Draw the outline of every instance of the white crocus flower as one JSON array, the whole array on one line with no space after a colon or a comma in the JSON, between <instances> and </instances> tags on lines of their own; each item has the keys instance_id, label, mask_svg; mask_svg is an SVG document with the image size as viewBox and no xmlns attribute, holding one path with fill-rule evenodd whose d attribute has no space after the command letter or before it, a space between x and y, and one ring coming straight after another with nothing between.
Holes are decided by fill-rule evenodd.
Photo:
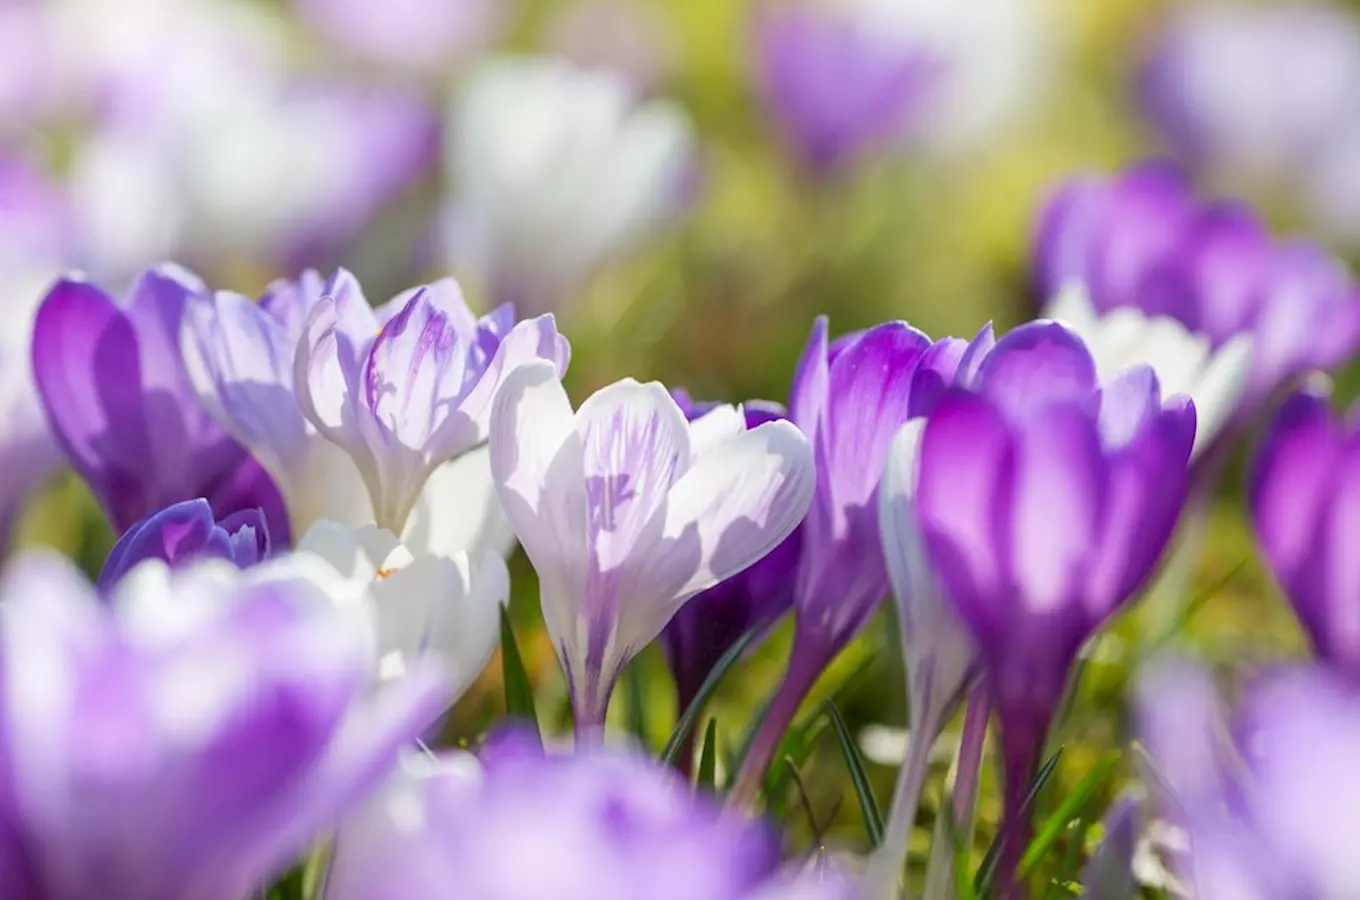
<instances>
[{"instance_id":1,"label":"white crocus flower","mask_svg":"<svg viewBox=\"0 0 1360 900\"><path fill-rule=\"evenodd\" d=\"M1101 314L1094 309L1086 289L1075 282L1062 290L1049 304L1045 316L1068 324L1086 343L1096 363L1098 375L1102 381L1135 364L1150 364L1158 377L1163 395L1186 393L1194 400L1197 424L1193 454L1197 457L1234 418L1251 370L1252 343L1249 337L1241 334L1215 350L1205 336L1190 331L1177 320L1163 316L1151 317L1133 307L1120 307Z\"/></svg>"},{"instance_id":2,"label":"white crocus flower","mask_svg":"<svg viewBox=\"0 0 1360 900\"><path fill-rule=\"evenodd\" d=\"M515 301L522 316L555 305L597 267L619 256L673 217L678 210L691 156L691 125L679 106L662 100L638 103L627 80L616 72L583 70L562 58L502 58L485 64L472 75L450 108L450 140L445 153L445 169L454 192L445 220L448 259L458 276L475 280L498 302Z\"/></svg>"},{"instance_id":3,"label":"white crocus flower","mask_svg":"<svg viewBox=\"0 0 1360 900\"><path fill-rule=\"evenodd\" d=\"M401 677L413 661L432 653L449 671L455 697L467 689L489 661L498 641L499 608L508 601L509 577L503 558L488 552L473 560L466 552L443 556L414 554L389 532L368 524L354 530L336 522L322 521L315 524L298 543L296 555L319 557L329 563L354 591L367 592L374 609L379 645L378 678L384 681Z\"/></svg>"}]
</instances>

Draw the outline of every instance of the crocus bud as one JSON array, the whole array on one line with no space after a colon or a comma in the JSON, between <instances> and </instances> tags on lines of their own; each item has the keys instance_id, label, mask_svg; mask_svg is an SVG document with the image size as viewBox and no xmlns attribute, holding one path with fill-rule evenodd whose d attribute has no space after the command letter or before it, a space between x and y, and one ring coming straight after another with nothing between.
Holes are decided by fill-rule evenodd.
<instances>
[{"instance_id":1,"label":"crocus bud","mask_svg":"<svg viewBox=\"0 0 1360 900\"><path fill-rule=\"evenodd\" d=\"M99 574L97 584L102 589L106 589L139 563L148 559L158 559L173 567L201 558L214 558L227 560L242 568L259 563L269 556L271 547L268 527L260 510L245 510L231 515L217 522L207 501L201 498L172 505L138 523L121 536L112 549Z\"/></svg>"},{"instance_id":2,"label":"crocus bud","mask_svg":"<svg viewBox=\"0 0 1360 900\"><path fill-rule=\"evenodd\" d=\"M1005 786L1005 832L999 874L1009 880L1025 841L1024 799L1079 648L1105 620L1148 579L1169 540L1186 495L1196 416L1190 400L1180 395L1163 401L1153 370L1137 366L1101 387L1089 352L1074 333L1061 324L1043 321L1020 327L997 342L969 387L955 387L944 395L930 416L921 439L917 508L930 564L976 641L993 695L1000 730Z\"/></svg>"},{"instance_id":3,"label":"crocus bud","mask_svg":"<svg viewBox=\"0 0 1360 900\"><path fill-rule=\"evenodd\" d=\"M645 645L655 639L685 601L759 561L794 530L808 509L815 478L807 439L789 422L769 422L749 430L737 410L724 406L690 424L663 386L624 380L596 392L574 412L551 362L532 362L508 376L491 416L492 471L506 512L539 577L544 619L568 678L580 736L602 727L610 693L625 664Z\"/></svg>"},{"instance_id":4,"label":"crocus bud","mask_svg":"<svg viewBox=\"0 0 1360 900\"><path fill-rule=\"evenodd\" d=\"M187 271L166 265L148 270L134 284L127 305L120 305L94 284L76 277L63 278L50 289L38 312L31 353L38 389L52 430L70 461L92 489L116 529L123 532L156 511L185 500L206 498L216 518L253 508L263 509L273 539L282 544L290 540L289 524L279 493L264 469L218 426L196 397L180 353L180 326L187 304L206 295L206 287Z\"/></svg>"},{"instance_id":5,"label":"crocus bud","mask_svg":"<svg viewBox=\"0 0 1360 900\"><path fill-rule=\"evenodd\" d=\"M1352 551L1355 515L1360 515L1360 443L1356 423L1340 421L1330 410L1327 394L1300 391L1285 401L1265 437L1250 477L1249 506L1260 546L1271 569L1311 639L1318 660L1353 679L1360 679L1360 561Z\"/></svg>"}]
</instances>

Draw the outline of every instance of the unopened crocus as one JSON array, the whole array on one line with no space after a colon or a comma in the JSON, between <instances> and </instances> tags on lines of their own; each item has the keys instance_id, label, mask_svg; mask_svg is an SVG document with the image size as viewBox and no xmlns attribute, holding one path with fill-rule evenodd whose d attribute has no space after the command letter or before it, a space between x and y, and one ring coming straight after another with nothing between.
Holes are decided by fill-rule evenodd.
<instances>
[{"instance_id":1,"label":"unopened crocus","mask_svg":"<svg viewBox=\"0 0 1360 900\"><path fill-rule=\"evenodd\" d=\"M759 8L754 21L753 36L758 83L764 100L799 160L816 173L824 174L844 168L875 149L904 136L915 119L919 121L924 101L936 85L941 65L924 46L905 43L848 4L836 7L808 2L767 4Z\"/></svg>"},{"instance_id":2,"label":"unopened crocus","mask_svg":"<svg viewBox=\"0 0 1360 900\"><path fill-rule=\"evenodd\" d=\"M99 574L97 584L102 589L109 588L135 566L147 559L158 559L171 566L181 566L194 560L209 558L227 560L242 568L257 564L269 556L271 548L267 523L260 509L243 510L216 521L207 500L199 498L172 505L153 514L124 533L114 545Z\"/></svg>"},{"instance_id":3,"label":"unopened crocus","mask_svg":"<svg viewBox=\"0 0 1360 900\"><path fill-rule=\"evenodd\" d=\"M174 266L162 265L142 273L122 305L92 283L75 276L60 279L48 292L39 309L33 335L32 358L38 391L50 426L70 462L90 486L117 531L125 531L157 510L185 500L207 498L215 517L222 518L245 509L263 509L273 540L284 545L290 540L289 524L279 492L264 469L214 421L198 400L180 354L180 329L186 307L206 295L206 288L195 276Z\"/></svg>"},{"instance_id":4,"label":"unopened crocus","mask_svg":"<svg viewBox=\"0 0 1360 900\"><path fill-rule=\"evenodd\" d=\"M496 302L513 302L523 313L540 312L566 302L597 269L620 258L677 217L692 175L692 125L676 104L661 100L639 101L627 79L617 72L586 70L558 57L489 60L472 73L451 105L445 170L453 189L443 224L448 264Z\"/></svg>"},{"instance_id":5,"label":"unopened crocus","mask_svg":"<svg viewBox=\"0 0 1360 900\"><path fill-rule=\"evenodd\" d=\"M1073 281L1047 305L1046 316L1070 326L1083 340L1095 361L1098 378L1104 381L1135 364L1151 365L1164 392L1189 394L1195 404L1197 424L1193 457L1200 457L1235 418L1250 375L1253 342L1250 334L1236 334L1215 349L1206 336L1190 331L1181 321L1165 315L1149 315L1136 306L1120 306L1100 314L1093 308L1087 288Z\"/></svg>"},{"instance_id":6,"label":"unopened crocus","mask_svg":"<svg viewBox=\"0 0 1360 900\"><path fill-rule=\"evenodd\" d=\"M1179 878L1202 900L1271 900L1282 897L1348 897L1360 894L1360 871L1351 840L1360 804L1360 783L1353 763L1360 751L1360 701L1351 682L1324 668L1289 670L1261 675L1249 683L1236 710L1223 705L1207 673L1190 662L1163 662L1142 678L1138 698L1141 732L1158 783L1169 790L1163 806L1169 818L1189 834L1189 848L1179 855Z\"/></svg>"},{"instance_id":7,"label":"unopened crocus","mask_svg":"<svg viewBox=\"0 0 1360 900\"><path fill-rule=\"evenodd\" d=\"M403 293L378 310L371 309L355 280L341 276L311 311L295 359L294 385L300 410L320 434L345 450L358 468L368 489L377 525L400 534L430 475L437 467L485 443L492 403L502 382L516 367L532 360L549 359L559 375L565 372L570 352L568 341L558 333L551 313L515 324L513 308L505 304L478 320L469 310L455 281L448 279Z\"/></svg>"},{"instance_id":8,"label":"unopened crocus","mask_svg":"<svg viewBox=\"0 0 1360 900\"><path fill-rule=\"evenodd\" d=\"M1151 575L1173 531L1189 485L1188 462L1194 438L1195 416L1192 402L1181 394L1163 400L1155 374L1149 367L1134 367L1102 385L1089 352L1074 333L1059 323L1042 321L1019 327L997 342L968 386L947 390L929 417L921 438L916 508L929 564L977 643L1000 730L1005 812L998 883L1008 882L1026 842L1025 797L1080 647Z\"/></svg>"},{"instance_id":9,"label":"unopened crocus","mask_svg":"<svg viewBox=\"0 0 1360 900\"><path fill-rule=\"evenodd\" d=\"M773 421L748 430L744 417L731 407L720 407L691 424L662 385L624 380L599 390L574 411L551 363L533 361L511 373L495 402L490 437L493 476L506 512L538 575L545 622L569 681L578 735L592 737L603 726L611 690L627 662L658 635L686 600L751 566L779 545L795 529L808 509L815 478L807 440L789 422Z\"/></svg>"},{"instance_id":10,"label":"unopened crocus","mask_svg":"<svg viewBox=\"0 0 1360 900\"><path fill-rule=\"evenodd\" d=\"M1252 341L1250 371L1238 415L1251 415L1275 390L1308 371L1339 366L1360 346L1360 297L1346 267L1321 248L1302 242L1275 240L1249 208L1234 202L1208 203L1197 198L1181 171L1163 162L1139 164L1112 178L1075 178L1061 185L1041 212L1034 254L1038 289L1049 300L1075 283L1086 288L1093 308L1103 315L1122 307L1136 308L1149 316L1171 316L1219 350L1242 334Z\"/></svg>"},{"instance_id":11,"label":"unopened crocus","mask_svg":"<svg viewBox=\"0 0 1360 900\"><path fill-rule=\"evenodd\" d=\"M324 900L380 900L396 896L418 900L457 896L485 900L832 900L850 900L857 895L847 881L833 874L781 872L778 839L764 824L725 809L649 759L595 751L569 756L549 756L518 746L488 748L479 766L465 755L412 758L393 780L388 791L339 828Z\"/></svg>"},{"instance_id":12,"label":"unopened crocus","mask_svg":"<svg viewBox=\"0 0 1360 900\"><path fill-rule=\"evenodd\" d=\"M378 676L382 681L403 677L417 663L432 656L444 666L453 696L461 695L486 665L498 643L498 610L508 602L509 578L504 559L492 551L473 559L465 552L441 556L415 555L389 532L370 525L352 529L338 523L323 521L316 523L298 542L297 553L319 556L337 570L356 589L371 596L378 633Z\"/></svg>"},{"instance_id":13,"label":"unopened crocus","mask_svg":"<svg viewBox=\"0 0 1360 900\"><path fill-rule=\"evenodd\" d=\"M346 586L329 567L308 557L283 558L242 572L216 559L171 572L159 561L146 561L120 580L111 598L104 598L65 561L39 556L22 560L7 573L0 594L0 685L0 896L49 900L180 900L239 900L259 891L293 864L339 817L382 783L393 764L446 706L446 690L437 667L419 666L400 681L375 691L370 684L376 645L366 606L346 600Z\"/></svg>"},{"instance_id":14,"label":"unopened crocus","mask_svg":"<svg viewBox=\"0 0 1360 900\"><path fill-rule=\"evenodd\" d=\"M1360 561L1353 552L1354 524L1360 514L1360 433L1353 419L1344 422L1331 412L1327 393L1304 391L1288 397L1269 428L1256 459L1250 480L1249 507L1260 547L1269 566L1307 632L1319 660L1351 678L1360 678Z\"/></svg>"},{"instance_id":15,"label":"unopened crocus","mask_svg":"<svg viewBox=\"0 0 1360 900\"><path fill-rule=\"evenodd\" d=\"M903 322L890 322L828 342L826 318L817 319L795 375L790 406L791 418L812 444L817 474L817 491L802 530L803 546L799 561L794 594L797 627L788 670L760 726L732 791L741 802L751 802L781 737L822 671L865 625L891 589L880 536L878 492L891 442L902 424L928 410L961 369L969 372L991 344L989 328L970 346L964 341L946 340L933 345L930 338Z\"/></svg>"},{"instance_id":16,"label":"unopened crocus","mask_svg":"<svg viewBox=\"0 0 1360 900\"><path fill-rule=\"evenodd\" d=\"M693 702L705 680L723 655L749 631L766 629L790 609L801 541L800 532L795 531L767 555L750 567L698 594L680 608L662 632L661 643L676 684L678 712L683 713ZM777 404L750 400L741 407L748 430L768 422L786 420L785 410ZM673 390L671 394L688 420L692 422L719 408L722 404L694 402L683 390Z\"/></svg>"}]
</instances>

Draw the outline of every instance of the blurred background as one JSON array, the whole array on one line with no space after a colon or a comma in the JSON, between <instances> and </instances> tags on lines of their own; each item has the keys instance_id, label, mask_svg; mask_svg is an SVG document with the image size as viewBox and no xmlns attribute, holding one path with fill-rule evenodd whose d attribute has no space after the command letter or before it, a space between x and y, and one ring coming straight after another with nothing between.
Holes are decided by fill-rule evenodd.
<instances>
[{"instance_id":1,"label":"blurred background","mask_svg":"<svg viewBox=\"0 0 1360 900\"><path fill-rule=\"evenodd\" d=\"M45 282L73 267L118 292L142 266L170 258L195 270L212 286L257 294L274 278L343 265L356 273L374 303L433 277L456 275L475 307L513 300L524 313L552 309L576 348L568 385L576 399L618 377L657 378L707 400L786 399L792 368L816 314L828 314L834 334L899 317L934 335L971 335L989 318L1002 330L1037 313L1030 257L1037 211L1049 190L1071 174L1106 172L1153 154L1180 161L1207 193L1249 198L1281 233L1309 235L1349 259L1360 249L1360 5L1130 0L578 0L0 0L0 301L6 304L0 358L8 380L25 379L28 325ZM1241 514L1237 479L1228 479L1195 573L1196 596L1182 632L1212 659L1271 657L1300 648L1298 630L1262 574ZM885 614L823 680L864 742L881 798L888 799L904 713L893 627ZM1071 784L1124 736L1122 622L1095 649L1069 726L1060 780ZM17 542L56 545L96 568L114 537L76 480L58 473L23 511ZM841 827L857 841L855 800L830 739L811 734L797 752L807 797L784 784L774 805L805 835ZM675 711L660 655L648 650L617 697L613 714L654 746L666 737ZM779 675L788 645L778 633L713 707L732 745ZM536 621L533 573L517 560L515 615L546 709L566 714L565 689ZM449 726L454 738L474 737L500 702L495 665Z\"/></svg>"}]
</instances>

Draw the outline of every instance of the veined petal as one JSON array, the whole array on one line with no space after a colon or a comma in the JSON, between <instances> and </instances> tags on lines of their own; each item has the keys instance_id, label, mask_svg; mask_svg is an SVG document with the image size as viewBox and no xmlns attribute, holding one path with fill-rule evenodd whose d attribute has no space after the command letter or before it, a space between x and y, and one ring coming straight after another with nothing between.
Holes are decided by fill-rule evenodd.
<instances>
[{"instance_id":1,"label":"veined petal","mask_svg":"<svg viewBox=\"0 0 1360 900\"><path fill-rule=\"evenodd\" d=\"M793 532L806 514L815 486L815 472L810 448L800 431L787 421L769 422L736 436L697 459L672 488L666 505L663 546L698 546L698 567L672 565L677 558L689 561L689 550L669 552L670 560L656 559L658 547L651 552L644 571L633 572L632 579L640 592L653 583L658 594L664 584L671 597L656 611L643 611L643 604L625 604L624 616L630 635L646 634L637 647L650 641L665 625L684 600L736 574L763 558ZM635 610L645 621L645 628L631 620Z\"/></svg>"},{"instance_id":2,"label":"veined petal","mask_svg":"<svg viewBox=\"0 0 1360 900\"><path fill-rule=\"evenodd\" d=\"M180 344L186 370L200 400L227 433L250 449L281 485L291 480L306 456L310 427L300 410L293 389L296 339L289 336L282 324L258 304L241 295L221 291L213 297L196 299L186 309Z\"/></svg>"},{"instance_id":3,"label":"veined petal","mask_svg":"<svg viewBox=\"0 0 1360 900\"><path fill-rule=\"evenodd\" d=\"M298 404L303 414L322 434L351 454L362 470L374 465L359 422L353 411L353 400L359 396L362 372L368 344L361 344L357 335L347 332L342 323L344 309L334 297L321 298L310 314L294 358L294 380ZM376 336L376 328L368 340Z\"/></svg>"},{"instance_id":4,"label":"veined petal","mask_svg":"<svg viewBox=\"0 0 1360 900\"><path fill-rule=\"evenodd\" d=\"M565 374L570 358L570 345L565 336L558 334L553 314L546 314L517 323L502 339L488 362L457 405L466 430L465 441L469 447L485 440L488 432L488 421L495 398L509 374L521 365L534 360L545 360L552 363L559 378Z\"/></svg>"},{"instance_id":5,"label":"veined petal","mask_svg":"<svg viewBox=\"0 0 1360 900\"><path fill-rule=\"evenodd\" d=\"M508 375L493 407L489 439L492 475L507 517L538 574L546 625L557 647L575 638L577 619L585 592L589 561L587 494L584 473L583 447L572 408L552 363L540 361L526 364Z\"/></svg>"}]
</instances>

